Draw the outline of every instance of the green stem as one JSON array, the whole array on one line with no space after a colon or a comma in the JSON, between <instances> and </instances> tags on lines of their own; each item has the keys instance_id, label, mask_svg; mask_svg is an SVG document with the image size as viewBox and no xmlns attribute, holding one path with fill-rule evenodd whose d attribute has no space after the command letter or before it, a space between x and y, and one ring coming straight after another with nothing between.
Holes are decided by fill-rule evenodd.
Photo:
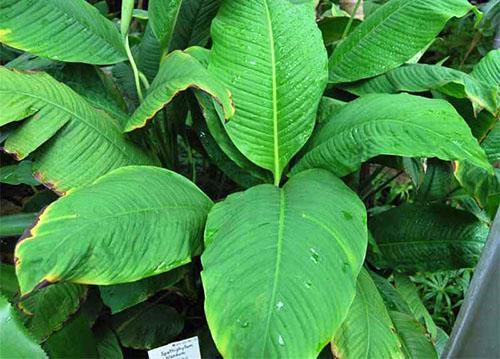
<instances>
[{"instance_id":1,"label":"green stem","mask_svg":"<svg viewBox=\"0 0 500 359\"><path fill-rule=\"evenodd\" d=\"M139 77L145 89L148 90L150 86L149 82L145 75L141 72L139 72Z\"/></svg>"},{"instance_id":2,"label":"green stem","mask_svg":"<svg viewBox=\"0 0 500 359\"><path fill-rule=\"evenodd\" d=\"M22 234L26 228L30 226L34 221L37 215L36 213L19 213L21 214L16 214L4 216L0 216L0 237L18 236Z\"/></svg>"},{"instance_id":3,"label":"green stem","mask_svg":"<svg viewBox=\"0 0 500 359\"><path fill-rule=\"evenodd\" d=\"M348 34L352 25L354 18L355 15L361 3L361 0L357 0L349 19L348 23L342 35L341 40L345 38Z\"/></svg>"},{"instance_id":4,"label":"green stem","mask_svg":"<svg viewBox=\"0 0 500 359\"><path fill-rule=\"evenodd\" d=\"M139 76L139 72L132 54L129 44L128 35L124 37L124 43L127 55L129 61L133 71L134 79L138 97L139 98L139 102L142 103L144 99L143 97Z\"/></svg>"}]
</instances>

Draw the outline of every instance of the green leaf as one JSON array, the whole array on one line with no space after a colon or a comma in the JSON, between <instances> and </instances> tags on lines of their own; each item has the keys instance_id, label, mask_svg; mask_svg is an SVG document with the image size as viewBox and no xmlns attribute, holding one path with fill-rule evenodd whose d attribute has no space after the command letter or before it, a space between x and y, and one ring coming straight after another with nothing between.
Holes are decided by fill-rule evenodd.
<instances>
[{"instance_id":1,"label":"green leaf","mask_svg":"<svg viewBox=\"0 0 500 359\"><path fill-rule=\"evenodd\" d=\"M419 359L423 358L428 359L436 359L438 358L436 350L431 342L425 334L425 330L422 325L411 316L403 313L395 312L391 311L390 314L391 317L402 345L402 350L405 358L410 359Z\"/></svg>"},{"instance_id":2,"label":"green leaf","mask_svg":"<svg viewBox=\"0 0 500 359\"><path fill-rule=\"evenodd\" d=\"M100 14L98 10L84 0L46 0L42 1L24 0L3 0L0 6L0 42L15 48L55 60L70 62L80 62L94 64L110 64L120 62L126 59L126 55L119 32L113 23Z\"/></svg>"},{"instance_id":3,"label":"green leaf","mask_svg":"<svg viewBox=\"0 0 500 359\"><path fill-rule=\"evenodd\" d=\"M93 107L106 112L123 126L128 119L127 106L124 100L113 81L101 70L97 67L83 64L66 64L63 69L57 72L51 72L56 80L63 83L71 88L77 93L86 99Z\"/></svg>"},{"instance_id":4,"label":"green leaf","mask_svg":"<svg viewBox=\"0 0 500 359\"><path fill-rule=\"evenodd\" d=\"M500 126L497 121L492 130L488 133L487 137L483 140L482 146L488 158L489 162L493 164L496 162L500 161Z\"/></svg>"},{"instance_id":5,"label":"green leaf","mask_svg":"<svg viewBox=\"0 0 500 359\"><path fill-rule=\"evenodd\" d=\"M331 171L338 176L344 176L357 170L364 161L381 154L411 157L437 157L444 160L468 161L492 173L492 167L488 162L485 155L465 122L449 103L443 100L430 99L406 94L375 94L364 96L346 105L312 137L311 148L291 171L295 173L310 168L323 168Z\"/></svg>"},{"instance_id":6,"label":"green leaf","mask_svg":"<svg viewBox=\"0 0 500 359\"><path fill-rule=\"evenodd\" d=\"M19 213L11 215L0 216L0 237L4 237L17 236L21 235L26 229L34 220L36 217L36 213Z\"/></svg>"},{"instance_id":7,"label":"green leaf","mask_svg":"<svg viewBox=\"0 0 500 359\"><path fill-rule=\"evenodd\" d=\"M77 315L67 322L63 328L52 335L43 345L43 347L46 351L51 359L84 358L98 358L96 338L91 330L92 323L88 319L83 311L80 311Z\"/></svg>"},{"instance_id":8,"label":"green leaf","mask_svg":"<svg viewBox=\"0 0 500 359\"><path fill-rule=\"evenodd\" d=\"M409 278L409 277L399 274L394 275L395 284L396 288L408 304L412 312L417 320L424 322L427 329L432 338L437 338L437 327L432 318L432 317L424 305L419 295L417 288Z\"/></svg>"},{"instance_id":9,"label":"green leaf","mask_svg":"<svg viewBox=\"0 0 500 359\"><path fill-rule=\"evenodd\" d=\"M448 335L444 330L439 327L437 327L437 337L435 343L435 347L439 357L441 357L443 353L449 339Z\"/></svg>"},{"instance_id":10,"label":"green leaf","mask_svg":"<svg viewBox=\"0 0 500 359\"><path fill-rule=\"evenodd\" d=\"M370 272L373 281L377 287L379 293L382 297L386 307L390 311L396 311L411 315L414 315L407 303L402 297L400 292L397 291L389 281L389 280L373 272Z\"/></svg>"},{"instance_id":11,"label":"green leaf","mask_svg":"<svg viewBox=\"0 0 500 359\"><path fill-rule=\"evenodd\" d=\"M414 64L397 68L377 77L359 83L349 84L343 87L350 92L359 95L374 93L420 92L435 90L440 91L447 95L459 98L467 97L471 100L477 110L485 108L494 115L497 111L497 91L492 83L487 83L483 84L470 75L454 69L435 65L421 64Z\"/></svg>"},{"instance_id":12,"label":"green leaf","mask_svg":"<svg viewBox=\"0 0 500 359\"><path fill-rule=\"evenodd\" d=\"M316 25L314 7L311 1L295 3L286 0L224 1L212 25L212 35L213 45L210 59L209 70L228 87L232 94L236 108L236 112L233 118L224 124L229 136L239 150L254 163L273 172L276 184L280 181L282 171L294 154L298 152L308 139L313 129L317 107L326 83L327 71L327 55L321 39L321 34Z\"/></svg>"},{"instance_id":13,"label":"green leaf","mask_svg":"<svg viewBox=\"0 0 500 359\"><path fill-rule=\"evenodd\" d=\"M500 92L500 49L491 50L485 57L484 56L481 60L473 69L471 76L481 81L486 84L493 86L495 86Z\"/></svg>"},{"instance_id":14,"label":"green leaf","mask_svg":"<svg viewBox=\"0 0 500 359\"><path fill-rule=\"evenodd\" d=\"M0 263L0 294L10 299L17 295L19 291L19 288L15 271L15 266L11 265Z\"/></svg>"},{"instance_id":15,"label":"green leaf","mask_svg":"<svg viewBox=\"0 0 500 359\"><path fill-rule=\"evenodd\" d=\"M402 355L398 336L397 336L392 322L383 300L368 272L363 268L358 277L354 301L350 308L346 318L335 335L332 343L332 347L336 357L345 359L380 358L401 358Z\"/></svg>"},{"instance_id":16,"label":"green leaf","mask_svg":"<svg viewBox=\"0 0 500 359\"><path fill-rule=\"evenodd\" d=\"M32 170L32 165L31 161L23 161L18 164L8 166L0 167L0 182L13 185L26 184L26 185L35 186L39 185L39 182L33 177Z\"/></svg>"},{"instance_id":17,"label":"green leaf","mask_svg":"<svg viewBox=\"0 0 500 359\"><path fill-rule=\"evenodd\" d=\"M282 189L269 185L260 185L243 192L231 195L225 200L215 205L210 213L205 231L205 251L202 256L202 279L205 292L205 312L212 335L219 351L225 357L293 357L304 358L315 357L330 340L344 318L355 295L356 278L361 268L367 244L364 206L355 194L337 178L326 171L311 170L292 177ZM315 323L304 332L304 323Z\"/></svg>"},{"instance_id":18,"label":"green leaf","mask_svg":"<svg viewBox=\"0 0 500 359\"><path fill-rule=\"evenodd\" d=\"M192 255L199 254L202 246L200 238L207 214L212 203L194 184L176 173L156 167L130 166L118 169L100 178L91 185L72 191L49 206L40 215L35 225L16 246L15 255L17 259L16 269L22 293L28 293L41 282L71 281L76 283L106 285L130 282L165 272L190 261ZM94 234L90 237L89 230Z\"/></svg>"},{"instance_id":19,"label":"green leaf","mask_svg":"<svg viewBox=\"0 0 500 359\"><path fill-rule=\"evenodd\" d=\"M427 159L427 166L425 176L417 191L416 200L424 202L432 202L445 200L460 186L454 175L452 163L439 160L434 158Z\"/></svg>"},{"instance_id":20,"label":"green leaf","mask_svg":"<svg viewBox=\"0 0 500 359\"><path fill-rule=\"evenodd\" d=\"M163 48L167 48L172 38L177 19L183 0L150 0L149 2L148 11L149 21L152 27L153 32Z\"/></svg>"},{"instance_id":21,"label":"green leaf","mask_svg":"<svg viewBox=\"0 0 500 359\"><path fill-rule=\"evenodd\" d=\"M2 340L2 345L0 348L0 357L5 358L47 358L47 356L34 339L30 336L20 320L16 312L6 298L2 295L0 295L0 333Z\"/></svg>"},{"instance_id":22,"label":"green leaf","mask_svg":"<svg viewBox=\"0 0 500 359\"><path fill-rule=\"evenodd\" d=\"M129 120L125 128L126 133L138 128L144 127L148 121L160 110L167 104L173 100L174 96L183 91L193 87L200 89L214 97L214 99L223 106L225 118L228 119L233 116L234 110L229 91L216 79L208 73L201 63L191 56L181 51L175 51L166 57L162 63L158 74L152 84L144 101Z\"/></svg>"},{"instance_id":23,"label":"green leaf","mask_svg":"<svg viewBox=\"0 0 500 359\"><path fill-rule=\"evenodd\" d=\"M87 287L70 283L61 283L38 290L27 298L20 301L18 305L28 317L25 323L30 332L36 337L39 342L46 340L52 333L62 328L64 322L73 314L77 311L81 303L87 294Z\"/></svg>"},{"instance_id":24,"label":"green leaf","mask_svg":"<svg viewBox=\"0 0 500 359\"><path fill-rule=\"evenodd\" d=\"M97 349L100 358L111 359L123 359L123 355L121 347L117 337L113 331L107 326L103 324L99 324L94 328L94 332L97 342Z\"/></svg>"},{"instance_id":25,"label":"green leaf","mask_svg":"<svg viewBox=\"0 0 500 359\"><path fill-rule=\"evenodd\" d=\"M136 349L152 349L166 344L176 337L182 330L184 326L184 319L177 312L174 308L164 304L143 303L116 315L112 317L113 327L123 346Z\"/></svg>"},{"instance_id":26,"label":"green leaf","mask_svg":"<svg viewBox=\"0 0 500 359\"><path fill-rule=\"evenodd\" d=\"M159 69L162 55L162 50L160 44L156 38L152 30L151 24L152 23L148 22L141 41L138 47L137 58L137 65L139 70L147 77L148 81L152 82L157 74ZM133 91L137 91L135 90L135 82L132 87Z\"/></svg>"},{"instance_id":27,"label":"green leaf","mask_svg":"<svg viewBox=\"0 0 500 359\"><path fill-rule=\"evenodd\" d=\"M460 17L466 14L473 6L466 0L443 0L439 1L419 0L391 0L382 6L372 15L364 21L346 38L338 45L330 59L330 69L329 80L334 83L349 82L378 75L399 66L409 60L437 36L449 19L453 17Z\"/></svg>"},{"instance_id":28,"label":"green leaf","mask_svg":"<svg viewBox=\"0 0 500 359\"><path fill-rule=\"evenodd\" d=\"M102 111L97 110L84 99L68 87L56 81L47 74L39 73L20 73L0 68L0 124L24 119L35 112L32 117L24 121L7 139L4 146L5 151L12 154L18 159L23 159L36 150L33 157L33 168L36 177L42 183L60 193L64 193L73 188L87 185L106 173L118 167L136 164L152 164L156 163L131 142L127 141L121 132L121 126L112 118Z\"/></svg>"},{"instance_id":29,"label":"green leaf","mask_svg":"<svg viewBox=\"0 0 500 359\"><path fill-rule=\"evenodd\" d=\"M158 292L172 286L181 280L186 271L186 267L180 267L159 275L146 278L135 282L109 286L100 286L99 288L102 300L111 310L112 315L113 314L120 312L144 301Z\"/></svg>"},{"instance_id":30,"label":"green leaf","mask_svg":"<svg viewBox=\"0 0 500 359\"><path fill-rule=\"evenodd\" d=\"M371 218L369 226L380 250L381 254L369 257L378 267L396 269L407 272L448 270L474 267L479 257L488 234L488 227L468 212L437 204L431 205L405 204L399 207L389 210Z\"/></svg>"},{"instance_id":31,"label":"green leaf","mask_svg":"<svg viewBox=\"0 0 500 359\"><path fill-rule=\"evenodd\" d=\"M273 181L268 172L257 166L248 160L234 145L229 138L224 128L209 96L199 91L195 91L195 96L198 102L199 106L191 106L191 111L194 121L194 127L205 150L210 158L227 176L240 185L246 188L263 183L269 183Z\"/></svg>"},{"instance_id":32,"label":"green leaf","mask_svg":"<svg viewBox=\"0 0 500 359\"><path fill-rule=\"evenodd\" d=\"M229 158L229 162L232 162L245 171L249 173L259 181L253 183L258 184L265 182L272 182L272 179L269 175L269 173L248 160L238 149L231 140L226 132L222 123L218 115L213 103L207 95L199 91L195 91L196 98L201 108L205 121L207 129L225 155Z\"/></svg>"},{"instance_id":33,"label":"green leaf","mask_svg":"<svg viewBox=\"0 0 500 359\"><path fill-rule=\"evenodd\" d=\"M210 36L210 25L220 6L221 0L183 0L177 17L175 26L171 41L169 45L170 50L174 50L179 49L183 50L191 46L205 46Z\"/></svg>"},{"instance_id":34,"label":"green leaf","mask_svg":"<svg viewBox=\"0 0 500 359\"><path fill-rule=\"evenodd\" d=\"M318 25L322 33L323 39L325 46L333 45L341 39L346 27L350 20L350 16L334 16L330 17L326 17L321 20ZM351 31L362 22L358 19L353 19L351 25Z\"/></svg>"}]
</instances>

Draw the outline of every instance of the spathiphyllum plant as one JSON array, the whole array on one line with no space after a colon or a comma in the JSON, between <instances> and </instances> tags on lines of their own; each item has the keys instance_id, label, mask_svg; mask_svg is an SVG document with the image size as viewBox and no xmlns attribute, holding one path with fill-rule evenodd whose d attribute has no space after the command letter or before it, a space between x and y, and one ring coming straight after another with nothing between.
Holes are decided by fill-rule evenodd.
<instances>
[{"instance_id":1,"label":"spathiphyllum plant","mask_svg":"<svg viewBox=\"0 0 500 359\"><path fill-rule=\"evenodd\" d=\"M0 1L0 120L2 201L0 303L0 358L113 358L145 356L145 351L197 335L203 358L391 358L438 358L449 333L439 327L422 299L414 274L475 267L500 201L500 140L499 113L500 51L492 48L498 27L498 1L476 5L466 0L356 0L353 8L342 8L337 0L152 0L146 1L6 0ZM457 27L475 36L463 49L447 53L443 44L458 36Z\"/></svg>"}]
</instances>

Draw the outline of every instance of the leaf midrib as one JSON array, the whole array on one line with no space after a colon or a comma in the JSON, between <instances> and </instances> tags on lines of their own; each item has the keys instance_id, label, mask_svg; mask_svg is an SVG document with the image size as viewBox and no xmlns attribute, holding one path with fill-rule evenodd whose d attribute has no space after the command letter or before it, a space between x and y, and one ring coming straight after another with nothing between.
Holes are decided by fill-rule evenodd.
<instances>
[{"instance_id":1,"label":"leaf midrib","mask_svg":"<svg viewBox=\"0 0 500 359\"><path fill-rule=\"evenodd\" d=\"M273 30L269 6L268 0L263 0L266 15L266 19L267 23L270 48L271 61L272 75L272 94L273 114L272 118L273 124L273 139L274 161L274 184L278 187L280 180L279 147L278 130L278 117L277 94L276 67L276 57L274 39Z\"/></svg>"},{"instance_id":2,"label":"leaf midrib","mask_svg":"<svg viewBox=\"0 0 500 359\"><path fill-rule=\"evenodd\" d=\"M267 312L267 319L265 329L263 333L262 357L262 358L266 358L266 343L269 338L269 331L273 309L275 305L277 290L280 271L280 267L282 255L282 250L284 237L284 233L285 203L285 192L282 188L279 191L279 210L278 231L277 246L276 259L276 263L274 275L273 280L273 286L270 300Z\"/></svg>"}]
</instances>

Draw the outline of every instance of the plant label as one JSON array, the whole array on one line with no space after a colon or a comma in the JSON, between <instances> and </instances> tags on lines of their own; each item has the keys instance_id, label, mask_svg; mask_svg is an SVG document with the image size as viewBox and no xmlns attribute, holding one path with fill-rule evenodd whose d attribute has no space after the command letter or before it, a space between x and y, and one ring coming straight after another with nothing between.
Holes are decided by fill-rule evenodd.
<instances>
[{"instance_id":1,"label":"plant label","mask_svg":"<svg viewBox=\"0 0 500 359\"><path fill-rule=\"evenodd\" d=\"M180 341L174 342L164 346L148 351L149 359L201 359L198 337L193 337Z\"/></svg>"}]
</instances>

